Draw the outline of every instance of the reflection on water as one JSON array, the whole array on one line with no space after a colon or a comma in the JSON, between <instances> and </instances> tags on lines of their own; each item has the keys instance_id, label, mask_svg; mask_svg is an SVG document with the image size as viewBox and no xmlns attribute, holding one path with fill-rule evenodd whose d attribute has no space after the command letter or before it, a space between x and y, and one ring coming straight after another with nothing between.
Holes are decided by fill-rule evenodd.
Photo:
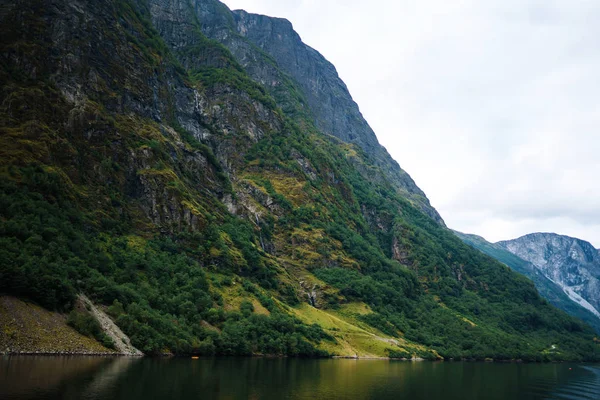
<instances>
[{"instance_id":1,"label":"reflection on water","mask_svg":"<svg viewBox=\"0 0 600 400\"><path fill-rule=\"evenodd\" d=\"M548 397L559 399L581 399L600 400L600 367L583 366L581 367L589 373L576 376L572 379L568 380L565 384L557 386Z\"/></svg>"},{"instance_id":2,"label":"reflection on water","mask_svg":"<svg viewBox=\"0 0 600 400\"><path fill-rule=\"evenodd\" d=\"M121 373L139 358L95 357L59 357L37 356L24 356L10 357L6 356L0 359L0 399L9 398L21 399L68 398L78 398L101 399L104 392L111 389L111 382L115 382ZM84 395L88 392L99 393L100 397ZM73 393L72 397L69 393Z\"/></svg>"},{"instance_id":3,"label":"reflection on water","mask_svg":"<svg viewBox=\"0 0 600 400\"><path fill-rule=\"evenodd\" d=\"M600 399L600 367L591 365L404 362L381 360L322 360L235 358L210 358L195 360L184 358L159 359L71 357L0 357L0 399L88 399L93 400L116 399L294 399L456 399Z\"/></svg>"}]
</instances>

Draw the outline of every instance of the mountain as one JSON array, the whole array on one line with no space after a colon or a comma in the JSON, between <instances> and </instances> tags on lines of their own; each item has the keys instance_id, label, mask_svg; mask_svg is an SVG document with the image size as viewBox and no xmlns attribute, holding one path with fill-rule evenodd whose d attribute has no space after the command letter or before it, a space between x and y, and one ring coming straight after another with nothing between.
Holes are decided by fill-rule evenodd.
<instances>
[{"instance_id":1,"label":"mountain","mask_svg":"<svg viewBox=\"0 0 600 400\"><path fill-rule=\"evenodd\" d=\"M387 178L401 193L442 225L443 219L430 204L426 196L410 177L379 143L374 133L360 112L358 106L353 100L344 82L340 79L334 66L315 50L303 43L288 20L249 13L242 10L230 11L218 0L198 0L193 3L195 15L203 34L225 46L253 80L261 84L277 101L279 106L289 114L306 116L323 134L335 136L346 143L356 144L365 154L370 162L383 171L383 176L371 171L363 165L357 164L362 173L376 179ZM177 53L183 53L195 44L181 42L182 33L193 22L189 15L187 20L174 20L173 16L184 15L175 11L184 9L186 1L151 1L152 19L160 34L169 43L176 43ZM196 60L184 57L184 65L192 67Z\"/></svg>"},{"instance_id":2,"label":"mountain","mask_svg":"<svg viewBox=\"0 0 600 400\"><path fill-rule=\"evenodd\" d=\"M461 242L452 234L415 184L379 144L331 64L303 43L287 21L230 10L217 1L189 0L37 1L0 1L0 83L0 293L11 299L66 314L62 320L108 347L118 348L121 341L145 353L318 356L355 356L551 360L597 360L600 356L592 328L546 303L529 280ZM30 331L14 335L0 329L0 349L13 349L14 337L29 337Z\"/></svg>"},{"instance_id":3,"label":"mountain","mask_svg":"<svg viewBox=\"0 0 600 400\"><path fill-rule=\"evenodd\" d=\"M581 319L587 323L600 333L600 318L590 310L581 305L578 298L571 298L561 285L548 278L540 269L530 262L519 257L507 250L501 245L488 242L480 236L453 231L464 242L472 247L477 249L505 264L515 271L519 272L532 280L540 294L553 305L573 316Z\"/></svg>"},{"instance_id":4,"label":"mountain","mask_svg":"<svg viewBox=\"0 0 600 400\"><path fill-rule=\"evenodd\" d=\"M597 250L588 242L578 239L552 233L534 233L512 240L498 242L498 245L525 260L530 262L546 277L561 287L564 292L574 301L595 315L600 319L600 256Z\"/></svg>"}]
</instances>

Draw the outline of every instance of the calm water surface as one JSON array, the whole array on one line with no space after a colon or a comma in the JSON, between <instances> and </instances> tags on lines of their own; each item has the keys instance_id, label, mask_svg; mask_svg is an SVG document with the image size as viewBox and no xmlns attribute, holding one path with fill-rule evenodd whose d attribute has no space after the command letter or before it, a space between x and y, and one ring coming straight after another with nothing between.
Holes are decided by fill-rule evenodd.
<instances>
[{"instance_id":1,"label":"calm water surface","mask_svg":"<svg viewBox=\"0 0 600 400\"><path fill-rule=\"evenodd\" d=\"M187 358L153 359L78 357L2 357L0 361L0 399L91 399L95 400L122 399L132 400L165 399L435 399L453 400L484 399L600 399L600 365L560 364L517 364L426 362L408 362L381 360L324 360L233 358L210 358L194 360Z\"/></svg>"}]
</instances>

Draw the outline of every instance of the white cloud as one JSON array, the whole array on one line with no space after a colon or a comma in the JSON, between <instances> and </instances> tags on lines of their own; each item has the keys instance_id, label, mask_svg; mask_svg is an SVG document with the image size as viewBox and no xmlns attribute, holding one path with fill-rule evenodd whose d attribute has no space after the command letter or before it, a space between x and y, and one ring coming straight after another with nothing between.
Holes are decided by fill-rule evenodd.
<instances>
[{"instance_id":1,"label":"white cloud","mask_svg":"<svg viewBox=\"0 0 600 400\"><path fill-rule=\"evenodd\" d=\"M427 0L420 1L296 0L225 0L230 7L289 19L306 43L317 49L335 65L381 142L404 169L409 172L452 228L482 235L490 240L505 239L536 231L552 231L585 239L600 247L600 76L600 50L597 39L600 35L600 2L580 0L543 0L465 1Z\"/></svg>"}]
</instances>

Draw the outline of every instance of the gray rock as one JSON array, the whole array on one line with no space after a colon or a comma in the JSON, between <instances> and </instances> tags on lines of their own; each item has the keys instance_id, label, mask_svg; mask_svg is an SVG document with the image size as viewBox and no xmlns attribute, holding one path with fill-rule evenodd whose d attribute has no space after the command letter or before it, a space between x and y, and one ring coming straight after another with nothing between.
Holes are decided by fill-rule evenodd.
<instances>
[{"instance_id":1,"label":"gray rock","mask_svg":"<svg viewBox=\"0 0 600 400\"><path fill-rule=\"evenodd\" d=\"M497 242L500 246L523 259L530 262L549 279L561 286L567 295L573 300L593 313L600 318L600 253L589 243L579 239L552 233L533 233L513 240Z\"/></svg>"},{"instance_id":2,"label":"gray rock","mask_svg":"<svg viewBox=\"0 0 600 400\"><path fill-rule=\"evenodd\" d=\"M316 126L325 134L336 137L347 143L355 143L383 172L385 177L395 184L400 192L416 204L430 216L443 225L443 220L411 178L379 143L375 134L361 114L358 106L352 98L345 84L340 78L334 66L317 51L304 44L289 20L248 13L242 10L231 11L223 4L216 0L195 0L194 9L204 34L220 42L227 47L252 78L266 87L284 110L304 113L314 120ZM280 91L281 86L294 86L299 92L300 109L290 110L294 103L289 97L289 91Z\"/></svg>"}]
</instances>

